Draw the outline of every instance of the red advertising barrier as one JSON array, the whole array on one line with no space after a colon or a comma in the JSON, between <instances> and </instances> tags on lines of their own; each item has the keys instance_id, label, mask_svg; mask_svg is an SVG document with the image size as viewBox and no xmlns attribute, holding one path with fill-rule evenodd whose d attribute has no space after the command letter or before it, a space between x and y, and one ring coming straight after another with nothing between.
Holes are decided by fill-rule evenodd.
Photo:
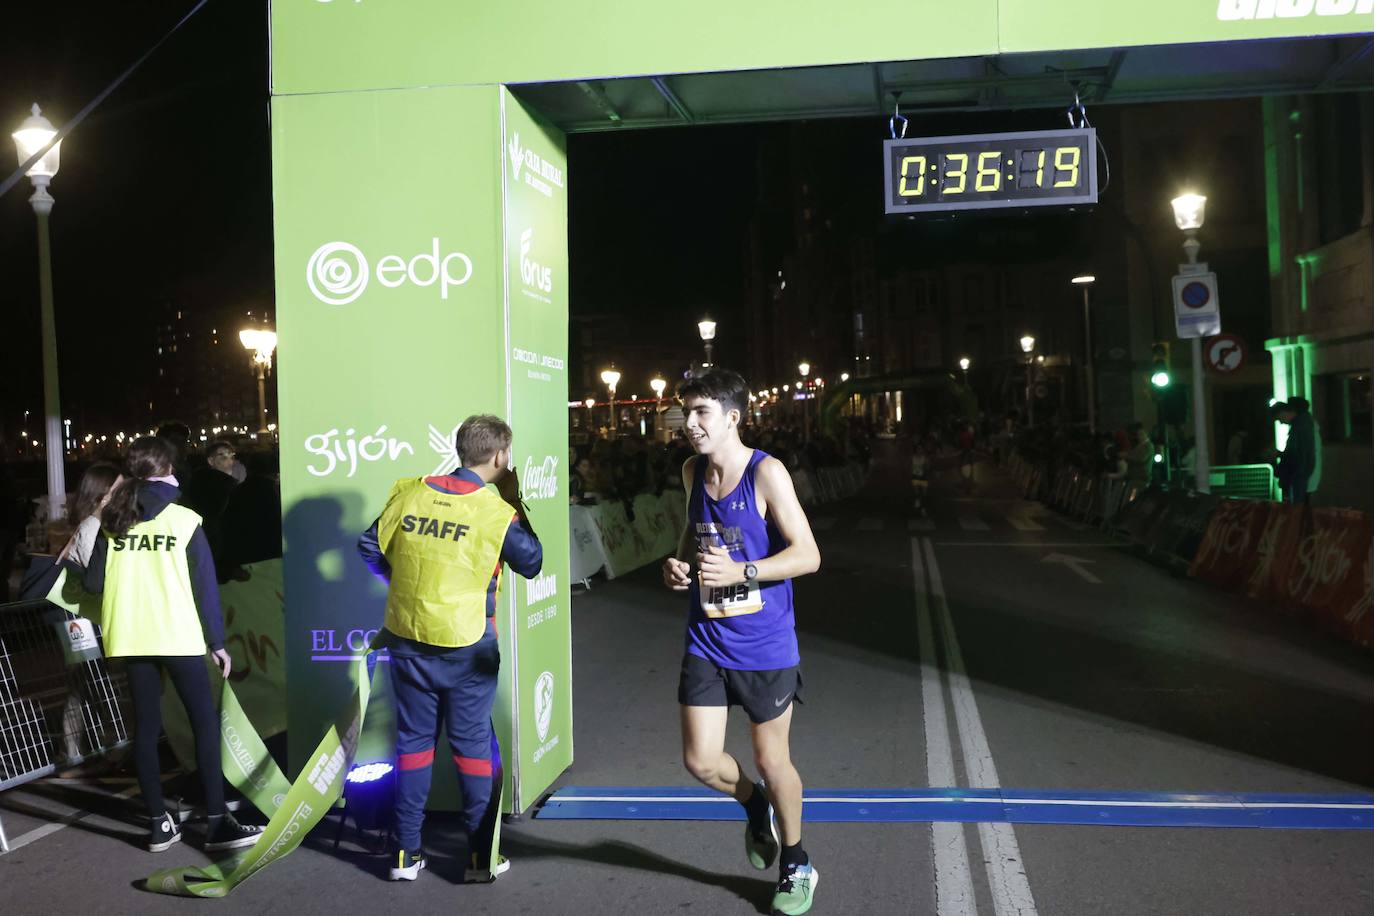
<instances>
[{"instance_id":1,"label":"red advertising barrier","mask_svg":"<svg viewBox=\"0 0 1374 916\"><path fill-rule=\"evenodd\" d=\"M1249 591L1251 577L1262 564L1259 559L1269 521L1279 504L1255 501L1223 500L1214 511L1189 570L1189 576L1235 591ZM1269 546L1272 553L1272 541Z\"/></svg>"},{"instance_id":2,"label":"red advertising barrier","mask_svg":"<svg viewBox=\"0 0 1374 916\"><path fill-rule=\"evenodd\" d=\"M1311 520L1286 563L1281 575L1276 569L1275 582L1278 601L1291 608L1311 613L1326 627L1342 636L1353 639L1357 628L1368 615L1359 610L1370 590L1366 569L1370 563L1371 545L1374 541L1374 519L1354 510L1320 509L1311 513ZM1369 626L1362 627L1366 645L1370 635Z\"/></svg>"},{"instance_id":3,"label":"red advertising barrier","mask_svg":"<svg viewBox=\"0 0 1374 916\"><path fill-rule=\"evenodd\" d=\"M1367 647L1374 643L1374 518L1350 509L1317 509L1263 502L1224 500L1215 510L1189 572L1190 576L1249 596L1289 612L1311 617L1325 628L1350 641Z\"/></svg>"}]
</instances>

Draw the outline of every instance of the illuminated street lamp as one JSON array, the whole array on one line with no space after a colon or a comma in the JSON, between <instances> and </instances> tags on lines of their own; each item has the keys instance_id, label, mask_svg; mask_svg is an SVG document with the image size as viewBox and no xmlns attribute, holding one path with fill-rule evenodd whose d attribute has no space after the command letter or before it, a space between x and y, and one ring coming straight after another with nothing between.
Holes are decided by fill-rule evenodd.
<instances>
[{"instance_id":1,"label":"illuminated street lamp","mask_svg":"<svg viewBox=\"0 0 1374 916\"><path fill-rule=\"evenodd\" d=\"M971 363L970 359L967 357L961 357L958 364L963 374L965 387L968 388L968 373Z\"/></svg>"},{"instance_id":2,"label":"illuminated street lamp","mask_svg":"<svg viewBox=\"0 0 1374 916\"><path fill-rule=\"evenodd\" d=\"M705 359L704 366L709 368L712 364L713 342L715 338L717 323L707 317L698 322L699 334L704 344L705 352Z\"/></svg>"},{"instance_id":3,"label":"illuminated street lamp","mask_svg":"<svg viewBox=\"0 0 1374 916\"><path fill-rule=\"evenodd\" d=\"M49 219L55 200L48 192L49 184L60 168L60 140L38 159L26 172L35 190L29 200L37 219L40 278L41 331L48 495L48 519L54 521L66 515L66 499L63 442L61 424L54 309L53 302ZM57 132L42 114L38 104L33 104L30 114L13 134L21 167L51 143Z\"/></svg>"},{"instance_id":4,"label":"illuminated street lamp","mask_svg":"<svg viewBox=\"0 0 1374 916\"><path fill-rule=\"evenodd\" d=\"M240 341L244 347L252 353L251 365L256 375L258 398L258 433L267 433L267 414L265 396L265 376L271 370L273 354L277 344L277 335L275 331L250 327L239 332Z\"/></svg>"},{"instance_id":5,"label":"illuminated street lamp","mask_svg":"<svg viewBox=\"0 0 1374 916\"><path fill-rule=\"evenodd\" d=\"M798 366L799 373L805 378L809 376L811 367L808 362L802 361Z\"/></svg>"},{"instance_id":6,"label":"illuminated street lamp","mask_svg":"<svg viewBox=\"0 0 1374 916\"><path fill-rule=\"evenodd\" d=\"M656 377L650 380L650 387L654 392L657 399L661 401L667 386L667 381L660 377Z\"/></svg>"},{"instance_id":7,"label":"illuminated street lamp","mask_svg":"<svg viewBox=\"0 0 1374 916\"><path fill-rule=\"evenodd\" d=\"M850 373L845 372L840 375L841 382L847 382L850 377Z\"/></svg>"},{"instance_id":8,"label":"illuminated street lamp","mask_svg":"<svg viewBox=\"0 0 1374 916\"><path fill-rule=\"evenodd\" d=\"M1035 345L1035 337L1029 334L1020 337L1019 343L1026 358L1026 397L1027 427L1033 426L1033 362L1032 355Z\"/></svg>"},{"instance_id":9,"label":"illuminated street lamp","mask_svg":"<svg viewBox=\"0 0 1374 916\"><path fill-rule=\"evenodd\" d=\"M609 390L610 428L610 436L614 438L616 431L616 424L617 420L615 406L615 399L616 387L621 377L621 373L612 368L602 371L600 377Z\"/></svg>"},{"instance_id":10,"label":"illuminated street lamp","mask_svg":"<svg viewBox=\"0 0 1374 916\"><path fill-rule=\"evenodd\" d=\"M1195 489L1202 493L1210 493L1210 462L1205 381L1202 364L1202 339L1194 335L1190 341L1191 351L1195 437ZM1176 225L1185 235L1183 246L1190 267L1198 264L1197 257L1200 247L1196 235L1205 223L1207 196L1191 193L1185 193L1171 201Z\"/></svg>"},{"instance_id":11,"label":"illuminated street lamp","mask_svg":"<svg viewBox=\"0 0 1374 916\"><path fill-rule=\"evenodd\" d=\"M1090 433L1096 431L1096 409L1095 378L1093 361L1094 353L1092 345L1090 293L1096 279L1093 275L1083 274L1072 278L1071 283L1082 287L1085 346L1085 387L1088 425Z\"/></svg>"}]
</instances>

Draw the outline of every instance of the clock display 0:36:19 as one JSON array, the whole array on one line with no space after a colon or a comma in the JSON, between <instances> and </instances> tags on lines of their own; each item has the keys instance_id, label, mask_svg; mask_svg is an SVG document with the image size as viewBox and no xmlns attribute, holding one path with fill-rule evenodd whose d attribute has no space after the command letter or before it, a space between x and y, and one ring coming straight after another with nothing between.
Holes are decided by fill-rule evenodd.
<instances>
[{"instance_id":1,"label":"clock display 0:36:19","mask_svg":"<svg viewBox=\"0 0 1374 916\"><path fill-rule=\"evenodd\" d=\"M1075 189L1081 186L1083 175L1083 147L1077 145L1013 150L1011 154L995 149L973 152L941 152L935 149L925 149L902 157L900 164L900 180L897 191L901 198L927 199L932 196L947 198L967 193L1030 192Z\"/></svg>"}]
</instances>

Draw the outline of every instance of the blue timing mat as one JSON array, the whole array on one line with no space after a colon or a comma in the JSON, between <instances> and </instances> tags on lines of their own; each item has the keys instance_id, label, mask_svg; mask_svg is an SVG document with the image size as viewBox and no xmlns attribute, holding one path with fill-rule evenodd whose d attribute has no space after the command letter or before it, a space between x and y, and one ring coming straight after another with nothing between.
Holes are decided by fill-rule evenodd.
<instances>
[{"instance_id":1,"label":"blue timing mat","mask_svg":"<svg viewBox=\"0 0 1374 916\"><path fill-rule=\"evenodd\" d=\"M1274 794L1208 794L931 788L927 789L817 789L804 792L803 818L812 823L992 822L1076 825L1303 829L1374 829L1374 796L1342 796ZM733 800L701 787L563 787L552 794L536 812L536 818L579 820L663 820L744 821L743 808Z\"/></svg>"}]
</instances>

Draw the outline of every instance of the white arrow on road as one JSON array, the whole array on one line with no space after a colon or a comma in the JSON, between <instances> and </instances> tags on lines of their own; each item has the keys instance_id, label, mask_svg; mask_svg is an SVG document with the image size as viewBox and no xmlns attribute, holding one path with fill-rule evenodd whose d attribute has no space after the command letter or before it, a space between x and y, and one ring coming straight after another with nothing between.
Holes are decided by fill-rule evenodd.
<instances>
[{"instance_id":1,"label":"white arrow on road","mask_svg":"<svg viewBox=\"0 0 1374 916\"><path fill-rule=\"evenodd\" d=\"M1060 563L1074 571L1079 577L1092 584L1102 584L1102 580L1086 570L1083 565L1094 561L1083 558L1057 553L1053 553L1042 558L1043 563Z\"/></svg>"}]
</instances>

